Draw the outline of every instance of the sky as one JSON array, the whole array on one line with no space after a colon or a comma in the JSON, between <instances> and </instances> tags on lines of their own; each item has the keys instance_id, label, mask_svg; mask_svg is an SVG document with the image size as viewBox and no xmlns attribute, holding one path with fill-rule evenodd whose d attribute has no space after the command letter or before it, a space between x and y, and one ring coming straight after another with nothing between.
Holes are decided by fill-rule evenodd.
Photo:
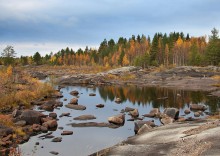
<instances>
[{"instance_id":1,"label":"sky","mask_svg":"<svg viewBox=\"0 0 220 156\"><path fill-rule=\"evenodd\" d=\"M169 33L174 31L188 33L192 36L198 37L199 36L210 35L211 31L214 27L220 30L220 0L0 0L0 53L8 45L12 45L19 56L29 56L38 51L42 56L51 52L57 52L63 48L69 47L75 50L88 46L96 49L104 39L110 40L111 38L117 41L119 37L129 38L133 35L143 34L152 37L156 32Z\"/></svg>"}]
</instances>

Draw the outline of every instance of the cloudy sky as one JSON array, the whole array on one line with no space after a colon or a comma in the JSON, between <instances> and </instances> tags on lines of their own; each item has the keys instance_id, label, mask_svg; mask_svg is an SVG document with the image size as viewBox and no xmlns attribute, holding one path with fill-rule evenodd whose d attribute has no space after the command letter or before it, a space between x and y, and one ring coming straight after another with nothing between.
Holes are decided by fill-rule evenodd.
<instances>
[{"instance_id":1,"label":"cloudy sky","mask_svg":"<svg viewBox=\"0 0 220 156\"><path fill-rule=\"evenodd\" d=\"M210 32L213 27L220 29L220 0L0 0L0 52L8 45L13 45L16 52L20 55L33 55L37 50L43 55L52 51L55 52L63 48L69 47L75 50L80 47L84 48L87 44L90 47L98 47L100 43L106 38L108 40L112 38L116 40L120 37L124 37L128 38L133 35L143 34L153 36L155 32L169 33L175 31L182 31L185 33L190 33L191 36L197 36L210 35Z\"/></svg>"}]
</instances>

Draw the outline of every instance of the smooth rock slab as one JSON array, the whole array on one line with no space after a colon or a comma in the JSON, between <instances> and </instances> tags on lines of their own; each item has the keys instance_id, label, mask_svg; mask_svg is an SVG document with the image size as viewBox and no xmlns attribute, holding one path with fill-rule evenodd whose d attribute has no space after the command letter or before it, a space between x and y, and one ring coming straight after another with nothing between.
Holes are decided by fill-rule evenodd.
<instances>
[{"instance_id":1,"label":"smooth rock slab","mask_svg":"<svg viewBox=\"0 0 220 156\"><path fill-rule=\"evenodd\" d=\"M74 120L92 120L97 118L93 115L80 115L82 116L75 117Z\"/></svg>"},{"instance_id":2,"label":"smooth rock slab","mask_svg":"<svg viewBox=\"0 0 220 156\"><path fill-rule=\"evenodd\" d=\"M65 105L66 107L71 109L78 110L85 110L86 108L86 107L82 105L78 105L69 104Z\"/></svg>"},{"instance_id":3,"label":"smooth rock slab","mask_svg":"<svg viewBox=\"0 0 220 156\"><path fill-rule=\"evenodd\" d=\"M96 107L101 108L105 107L104 106L104 104L97 104Z\"/></svg>"},{"instance_id":4,"label":"smooth rock slab","mask_svg":"<svg viewBox=\"0 0 220 156\"><path fill-rule=\"evenodd\" d=\"M63 135L72 135L73 133L73 131L64 131L60 134Z\"/></svg>"},{"instance_id":5,"label":"smooth rock slab","mask_svg":"<svg viewBox=\"0 0 220 156\"><path fill-rule=\"evenodd\" d=\"M50 151L50 153L54 155L58 155L59 153L55 151Z\"/></svg>"},{"instance_id":6,"label":"smooth rock slab","mask_svg":"<svg viewBox=\"0 0 220 156\"><path fill-rule=\"evenodd\" d=\"M52 142L61 142L62 141L62 137L57 137L53 139L52 138Z\"/></svg>"},{"instance_id":7,"label":"smooth rock slab","mask_svg":"<svg viewBox=\"0 0 220 156\"><path fill-rule=\"evenodd\" d=\"M114 128L118 128L119 126L112 124L103 122L99 123L95 122L87 122L83 123L71 123L67 125L71 125L73 127L105 127Z\"/></svg>"}]
</instances>

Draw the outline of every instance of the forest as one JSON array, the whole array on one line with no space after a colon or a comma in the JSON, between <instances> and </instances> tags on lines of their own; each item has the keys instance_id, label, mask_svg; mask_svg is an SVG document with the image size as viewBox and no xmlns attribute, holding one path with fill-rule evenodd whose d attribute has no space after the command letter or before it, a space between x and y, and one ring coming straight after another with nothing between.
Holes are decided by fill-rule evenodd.
<instances>
[{"instance_id":1,"label":"forest","mask_svg":"<svg viewBox=\"0 0 220 156\"><path fill-rule=\"evenodd\" d=\"M171 32L169 35L165 33L156 33L152 39L148 36L142 35L133 35L128 39L121 37L116 41L112 39L108 40L104 39L100 44L99 49L89 48L88 46L84 49L79 49L75 51L68 47L61 50L55 53L51 52L42 57L38 51L32 56L21 56L20 58L16 57L16 53L12 46L7 46L1 54L0 61L0 65L6 65L10 64L19 65L41 65L45 64L52 65L58 65L91 66L96 66L94 65L109 67L128 66L132 65L137 66L141 66L146 69L149 66L161 66L168 67L189 65L191 66L195 66L220 65L220 40L218 34L219 33L217 29L213 28L209 37L204 36L198 37L192 37L188 34L184 34L183 32Z\"/></svg>"}]
</instances>

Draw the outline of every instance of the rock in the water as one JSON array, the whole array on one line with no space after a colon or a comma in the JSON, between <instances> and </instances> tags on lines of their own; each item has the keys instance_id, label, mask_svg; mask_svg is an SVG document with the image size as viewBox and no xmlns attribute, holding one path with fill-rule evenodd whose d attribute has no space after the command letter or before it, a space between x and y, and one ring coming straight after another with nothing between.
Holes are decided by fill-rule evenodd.
<instances>
[{"instance_id":1,"label":"rock in the water","mask_svg":"<svg viewBox=\"0 0 220 156\"><path fill-rule=\"evenodd\" d=\"M42 126L49 128L49 129L56 128L58 125L56 120L50 120L46 122L44 122Z\"/></svg>"},{"instance_id":2,"label":"rock in the water","mask_svg":"<svg viewBox=\"0 0 220 156\"><path fill-rule=\"evenodd\" d=\"M190 109L193 110L199 110L203 111L207 109L208 108L204 105L200 104L190 104Z\"/></svg>"},{"instance_id":3,"label":"rock in the water","mask_svg":"<svg viewBox=\"0 0 220 156\"><path fill-rule=\"evenodd\" d=\"M70 116L70 113L62 113L59 117L68 116L66 117Z\"/></svg>"},{"instance_id":4,"label":"rock in the water","mask_svg":"<svg viewBox=\"0 0 220 156\"><path fill-rule=\"evenodd\" d=\"M62 137L55 137L57 138L54 138L53 137L52 142L61 142L62 141Z\"/></svg>"},{"instance_id":5,"label":"rock in the water","mask_svg":"<svg viewBox=\"0 0 220 156\"><path fill-rule=\"evenodd\" d=\"M85 110L87 108L85 106L81 105L76 105L68 104L64 106L68 107L67 108L78 110Z\"/></svg>"},{"instance_id":6,"label":"rock in the water","mask_svg":"<svg viewBox=\"0 0 220 156\"><path fill-rule=\"evenodd\" d=\"M78 99L77 98L73 98L72 100L71 98L70 104L72 104L77 105L78 103Z\"/></svg>"},{"instance_id":7,"label":"rock in the water","mask_svg":"<svg viewBox=\"0 0 220 156\"><path fill-rule=\"evenodd\" d=\"M160 114L160 110L158 108L154 108L148 113L150 114L145 114L142 116L146 117L153 118L159 115Z\"/></svg>"},{"instance_id":8,"label":"rock in the water","mask_svg":"<svg viewBox=\"0 0 220 156\"><path fill-rule=\"evenodd\" d=\"M92 120L97 118L93 115L80 115L82 116L75 117L74 120Z\"/></svg>"},{"instance_id":9,"label":"rock in the water","mask_svg":"<svg viewBox=\"0 0 220 156\"><path fill-rule=\"evenodd\" d=\"M120 98L116 98L115 101L117 103L121 103L121 99Z\"/></svg>"},{"instance_id":10,"label":"rock in the water","mask_svg":"<svg viewBox=\"0 0 220 156\"><path fill-rule=\"evenodd\" d=\"M63 135L72 135L73 133L73 131L64 131L60 134Z\"/></svg>"},{"instance_id":11,"label":"rock in the water","mask_svg":"<svg viewBox=\"0 0 220 156\"><path fill-rule=\"evenodd\" d=\"M145 124L149 126L154 127L156 126L154 122L155 121L138 121L134 123L134 130L135 134L137 134L140 128Z\"/></svg>"},{"instance_id":12,"label":"rock in the water","mask_svg":"<svg viewBox=\"0 0 220 156\"><path fill-rule=\"evenodd\" d=\"M165 125L170 124L174 122L174 119L172 117L168 116L165 116L160 120L163 125Z\"/></svg>"},{"instance_id":13,"label":"rock in the water","mask_svg":"<svg viewBox=\"0 0 220 156\"><path fill-rule=\"evenodd\" d=\"M29 125L36 124L40 124L41 122L41 118L44 117L45 117L45 115L37 111L33 110L25 110L25 112L24 110L20 116L21 120L27 121L26 122L26 124L31 124Z\"/></svg>"},{"instance_id":14,"label":"rock in the water","mask_svg":"<svg viewBox=\"0 0 220 156\"><path fill-rule=\"evenodd\" d=\"M199 112L195 112L194 115L196 117L200 117L200 113Z\"/></svg>"},{"instance_id":15,"label":"rock in the water","mask_svg":"<svg viewBox=\"0 0 220 156\"><path fill-rule=\"evenodd\" d=\"M190 109L185 109L184 112L186 114L190 114L191 110L190 112Z\"/></svg>"},{"instance_id":16,"label":"rock in the water","mask_svg":"<svg viewBox=\"0 0 220 156\"><path fill-rule=\"evenodd\" d=\"M124 112L129 112L134 110L134 108L126 107L124 110Z\"/></svg>"},{"instance_id":17,"label":"rock in the water","mask_svg":"<svg viewBox=\"0 0 220 156\"><path fill-rule=\"evenodd\" d=\"M144 133L149 132L152 128L152 127L146 124L145 124L138 130L137 134L140 135Z\"/></svg>"},{"instance_id":18,"label":"rock in the water","mask_svg":"<svg viewBox=\"0 0 220 156\"><path fill-rule=\"evenodd\" d=\"M57 118L57 114L53 112L51 113L49 113L49 117L53 117L51 118L55 119Z\"/></svg>"},{"instance_id":19,"label":"rock in the water","mask_svg":"<svg viewBox=\"0 0 220 156\"><path fill-rule=\"evenodd\" d=\"M134 110L129 112L129 113L132 117L137 118L139 115L138 109L134 109Z\"/></svg>"},{"instance_id":20,"label":"rock in the water","mask_svg":"<svg viewBox=\"0 0 220 156\"><path fill-rule=\"evenodd\" d=\"M89 96L96 96L96 94L94 93L90 93Z\"/></svg>"},{"instance_id":21,"label":"rock in the water","mask_svg":"<svg viewBox=\"0 0 220 156\"><path fill-rule=\"evenodd\" d=\"M123 125L125 121L125 115L123 114L118 114L120 115L113 116L108 118L108 122L111 123L118 125Z\"/></svg>"},{"instance_id":22,"label":"rock in the water","mask_svg":"<svg viewBox=\"0 0 220 156\"><path fill-rule=\"evenodd\" d=\"M86 122L82 123L71 123L67 125L71 125L73 127L105 127L114 128L118 128L119 126L114 124L102 122L101 123L93 122Z\"/></svg>"},{"instance_id":23,"label":"rock in the water","mask_svg":"<svg viewBox=\"0 0 220 156\"><path fill-rule=\"evenodd\" d=\"M74 96L76 96L80 93L76 90L72 91L69 93Z\"/></svg>"},{"instance_id":24,"label":"rock in the water","mask_svg":"<svg viewBox=\"0 0 220 156\"><path fill-rule=\"evenodd\" d=\"M54 155L58 155L59 153L55 151L50 151L50 153Z\"/></svg>"},{"instance_id":25,"label":"rock in the water","mask_svg":"<svg viewBox=\"0 0 220 156\"><path fill-rule=\"evenodd\" d=\"M104 106L104 104L97 104L96 107L101 108L105 107Z\"/></svg>"},{"instance_id":26,"label":"rock in the water","mask_svg":"<svg viewBox=\"0 0 220 156\"><path fill-rule=\"evenodd\" d=\"M167 108L164 110L164 114L165 114L174 119L177 120L179 116L179 109L175 108Z\"/></svg>"}]
</instances>

